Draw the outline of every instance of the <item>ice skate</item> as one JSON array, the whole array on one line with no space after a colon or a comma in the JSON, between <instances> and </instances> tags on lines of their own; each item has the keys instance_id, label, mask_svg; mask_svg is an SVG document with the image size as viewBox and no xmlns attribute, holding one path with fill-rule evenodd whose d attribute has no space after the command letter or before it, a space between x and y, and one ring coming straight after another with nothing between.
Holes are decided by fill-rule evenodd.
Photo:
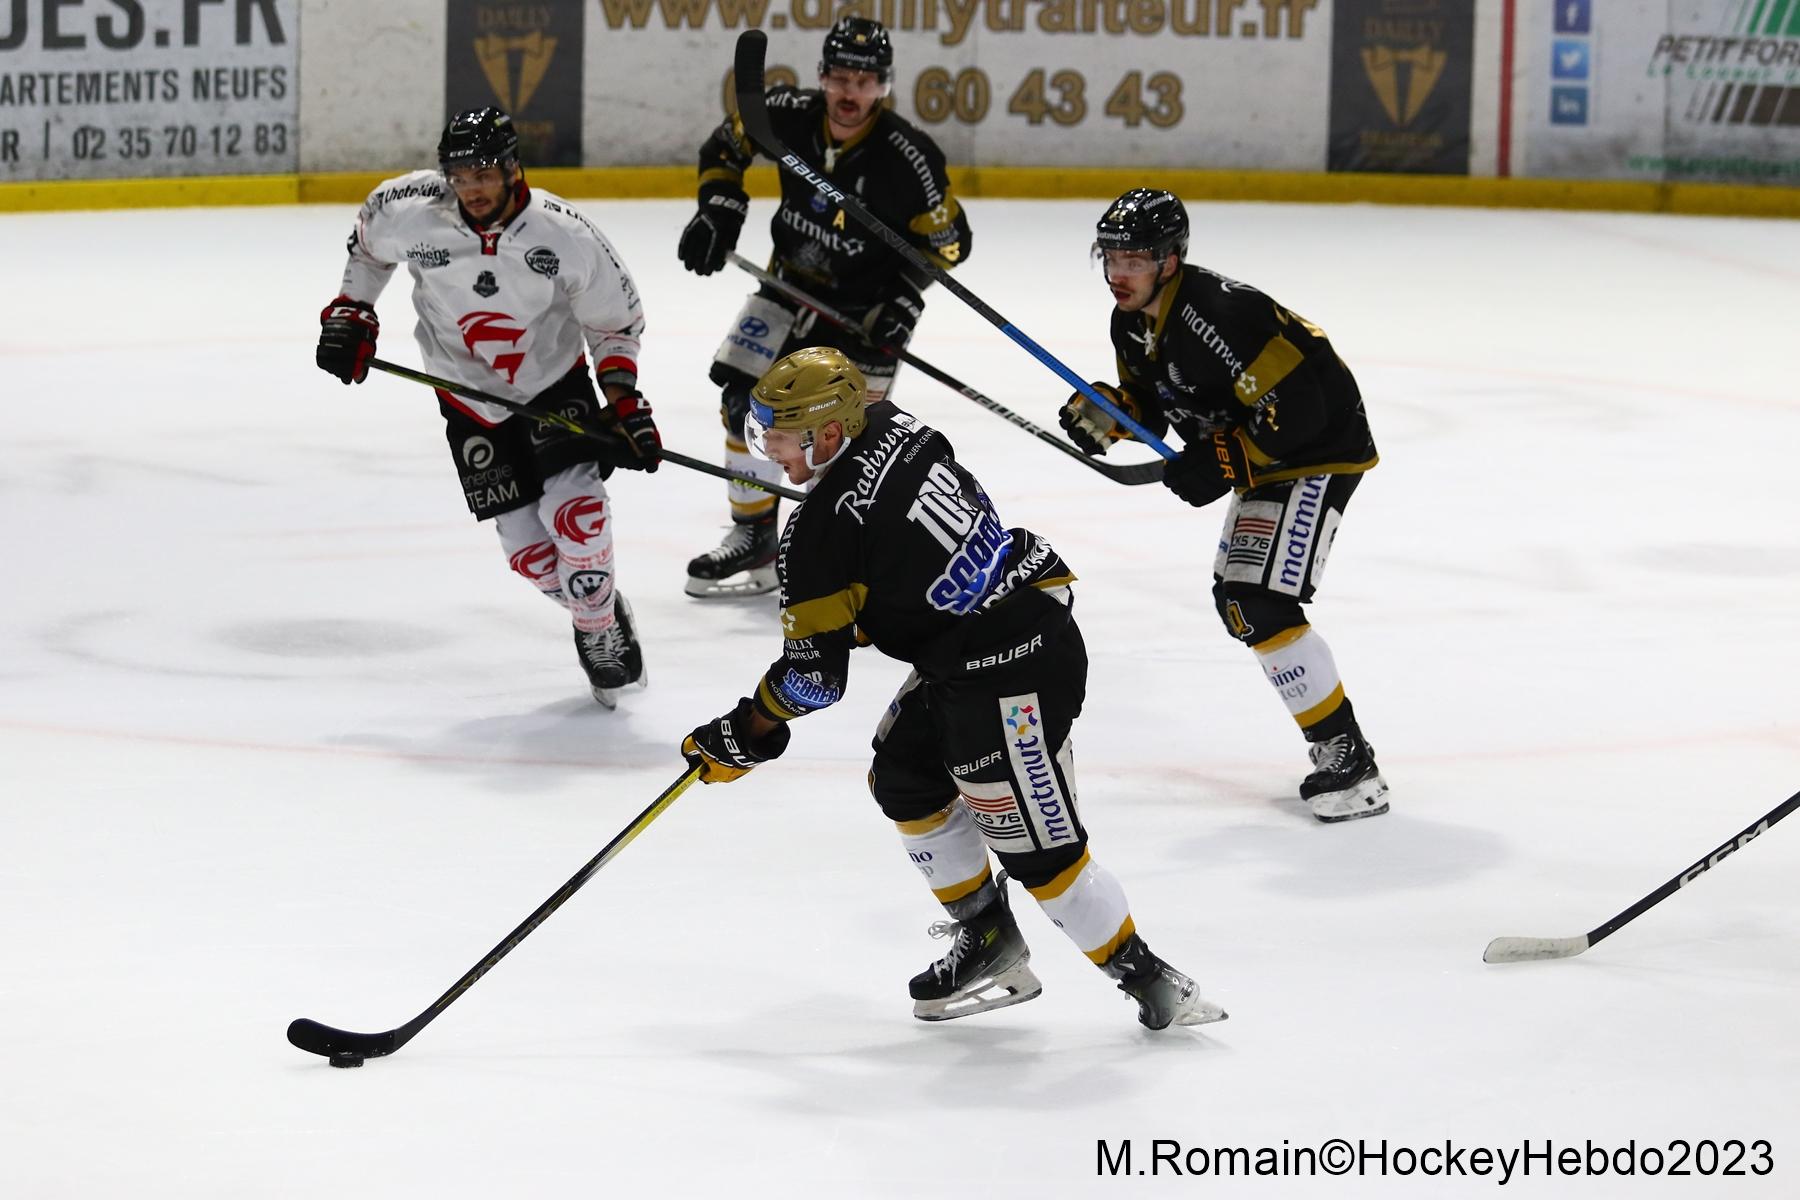
<instances>
[{"instance_id":1,"label":"ice skate","mask_svg":"<svg viewBox=\"0 0 1800 1200\"><path fill-rule=\"evenodd\" d=\"M1331 823L1384 814L1390 808L1385 798L1388 788L1378 771L1372 748L1356 730L1310 744L1309 754L1315 769L1300 785L1300 796L1309 802L1314 816L1322 822Z\"/></svg>"},{"instance_id":2,"label":"ice skate","mask_svg":"<svg viewBox=\"0 0 1800 1200\"><path fill-rule=\"evenodd\" d=\"M1029 967L1030 952L1012 916L1006 894L1004 874L997 879L999 898L975 916L963 922L939 921L930 926L931 936L952 938L949 952L910 981L910 993L915 1002L914 1015L920 1020L939 1021L959 1018L1028 1001L1040 995L1043 986Z\"/></svg>"},{"instance_id":3,"label":"ice skate","mask_svg":"<svg viewBox=\"0 0 1800 1200\"><path fill-rule=\"evenodd\" d=\"M615 597L615 622L605 629L594 633L575 630L575 642L581 664L588 678L593 698L607 709L616 708L616 692L633 683L647 685L641 648L632 622L630 606L621 594Z\"/></svg>"},{"instance_id":4,"label":"ice skate","mask_svg":"<svg viewBox=\"0 0 1800 1200\"><path fill-rule=\"evenodd\" d=\"M1151 952L1141 937L1134 933L1114 952L1102 969L1118 982L1118 988L1138 1002L1140 1023L1152 1030L1166 1029L1170 1024L1197 1025L1225 1020L1229 1016L1221 1007L1201 998L1196 982L1175 969Z\"/></svg>"},{"instance_id":5,"label":"ice skate","mask_svg":"<svg viewBox=\"0 0 1800 1200\"><path fill-rule=\"evenodd\" d=\"M699 598L760 595L774 590L777 585L778 534L775 516L771 514L757 521L734 523L718 547L694 558L688 564L689 577L684 590L687 595Z\"/></svg>"}]
</instances>

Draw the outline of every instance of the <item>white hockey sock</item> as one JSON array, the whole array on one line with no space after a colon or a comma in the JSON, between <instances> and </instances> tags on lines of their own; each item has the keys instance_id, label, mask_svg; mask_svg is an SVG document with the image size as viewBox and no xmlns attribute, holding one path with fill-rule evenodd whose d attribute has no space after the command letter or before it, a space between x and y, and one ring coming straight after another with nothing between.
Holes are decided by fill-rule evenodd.
<instances>
[{"instance_id":1,"label":"white hockey sock","mask_svg":"<svg viewBox=\"0 0 1800 1200\"><path fill-rule=\"evenodd\" d=\"M606 629L614 623L614 579L612 513L597 466L581 464L557 473L545 480L543 495L536 508L540 519L548 529L557 551L559 578L575 628L590 633Z\"/></svg>"},{"instance_id":2,"label":"white hockey sock","mask_svg":"<svg viewBox=\"0 0 1800 1200\"><path fill-rule=\"evenodd\" d=\"M1085 848L1081 857L1049 883L1028 889L1046 915L1067 934L1077 947L1096 965L1102 965L1135 930L1125 892L1116 877L1092 860Z\"/></svg>"},{"instance_id":3,"label":"white hockey sock","mask_svg":"<svg viewBox=\"0 0 1800 1200\"><path fill-rule=\"evenodd\" d=\"M979 891L992 877L985 843L963 803L959 800L923 820L894 822L911 860L940 902L949 907Z\"/></svg>"},{"instance_id":4,"label":"white hockey sock","mask_svg":"<svg viewBox=\"0 0 1800 1200\"><path fill-rule=\"evenodd\" d=\"M1344 690L1329 646L1310 626L1302 624L1284 631L1252 647L1267 678L1277 691L1290 713L1303 730L1328 717L1344 703Z\"/></svg>"},{"instance_id":5,"label":"white hockey sock","mask_svg":"<svg viewBox=\"0 0 1800 1200\"><path fill-rule=\"evenodd\" d=\"M780 484L785 475L779 464L752 455L743 441L728 434L726 440L725 467L749 475L768 483ZM747 520L762 516L774 510L778 498L773 494L733 481L728 483L728 497L734 519Z\"/></svg>"},{"instance_id":6,"label":"white hockey sock","mask_svg":"<svg viewBox=\"0 0 1800 1200\"><path fill-rule=\"evenodd\" d=\"M559 554L540 520L535 505L501 514L495 518L495 527L511 569L540 591L545 596L565 609L569 607L559 570Z\"/></svg>"}]
</instances>

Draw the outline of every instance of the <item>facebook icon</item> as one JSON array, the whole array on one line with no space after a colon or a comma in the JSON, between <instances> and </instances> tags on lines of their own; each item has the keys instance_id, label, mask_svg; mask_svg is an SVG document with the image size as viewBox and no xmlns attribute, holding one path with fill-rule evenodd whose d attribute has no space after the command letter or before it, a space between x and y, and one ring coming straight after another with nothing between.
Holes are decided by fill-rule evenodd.
<instances>
[{"instance_id":1,"label":"facebook icon","mask_svg":"<svg viewBox=\"0 0 1800 1200\"><path fill-rule=\"evenodd\" d=\"M1591 32L1591 0L1554 0L1554 32L1559 33L1573 33L1586 34Z\"/></svg>"},{"instance_id":2,"label":"facebook icon","mask_svg":"<svg viewBox=\"0 0 1800 1200\"><path fill-rule=\"evenodd\" d=\"M1557 79L1584 80L1590 76L1590 43L1583 39L1554 39L1552 50L1552 78Z\"/></svg>"},{"instance_id":3,"label":"facebook icon","mask_svg":"<svg viewBox=\"0 0 1800 1200\"><path fill-rule=\"evenodd\" d=\"M1563 86L1551 88L1551 107L1550 120L1553 125L1588 125L1588 90L1584 87Z\"/></svg>"}]
</instances>

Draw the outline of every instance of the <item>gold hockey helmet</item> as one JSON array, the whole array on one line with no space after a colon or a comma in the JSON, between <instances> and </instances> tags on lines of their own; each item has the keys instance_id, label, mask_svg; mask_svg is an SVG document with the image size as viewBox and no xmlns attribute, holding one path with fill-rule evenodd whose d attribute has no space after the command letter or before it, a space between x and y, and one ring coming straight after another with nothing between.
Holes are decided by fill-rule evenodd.
<instances>
[{"instance_id":1,"label":"gold hockey helmet","mask_svg":"<svg viewBox=\"0 0 1800 1200\"><path fill-rule=\"evenodd\" d=\"M760 455L768 457L762 438L770 429L796 432L807 451L807 463L815 468L821 465L812 462L812 448L816 432L832 421L840 422L846 443L861 433L866 424L866 381L860 370L839 350L828 347L808 347L787 355L768 369L754 387L746 420L746 441Z\"/></svg>"}]
</instances>

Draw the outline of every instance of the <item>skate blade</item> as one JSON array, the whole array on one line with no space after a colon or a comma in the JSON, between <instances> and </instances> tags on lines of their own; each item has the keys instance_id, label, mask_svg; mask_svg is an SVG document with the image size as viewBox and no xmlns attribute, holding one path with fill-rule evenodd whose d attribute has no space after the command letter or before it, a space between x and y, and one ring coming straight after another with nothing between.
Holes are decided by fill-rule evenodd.
<instances>
[{"instance_id":1,"label":"skate blade","mask_svg":"<svg viewBox=\"0 0 1800 1200\"><path fill-rule=\"evenodd\" d=\"M1042 993L1042 984L1028 966L1028 961L1023 959L1012 966L966 988L955 995L939 1000L915 1000L914 1017L926 1021L946 1021L1023 1003L1036 998Z\"/></svg>"},{"instance_id":2,"label":"skate blade","mask_svg":"<svg viewBox=\"0 0 1800 1200\"><path fill-rule=\"evenodd\" d=\"M1376 774L1342 791L1322 794L1311 798L1310 804L1314 816L1323 823L1335 823L1385 814L1389 809L1389 803L1384 798L1389 788L1380 775Z\"/></svg>"},{"instance_id":3,"label":"skate blade","mask_svg":"<svg viewBox=\"0 0 1800 1200\"><path fill-rule=\"evenodd\" d=\"M684 588L685 595L700 599L761 595L773 591L777 586L776 567L770 565L756 568L717 580L690 576Z\"/></svg>"},{"instance_id":4,"label":"skate blade","mask_svg":"<svg viewBox=\"0 0 1800 1200\"><path fill-rule=\"evenodd\" d=\"M1174 1024L1182 1026L1195 1026L1228 1020L1229 1015L1223 1008L1208 1001L1196 999L1174 1018Z\"/></svg>"},{"instance_id":5,"label":"skate blade","mask_svg":"<svg viewBox=\"0 0 1800 1200\"><path fill-rule=\"evenodd\" d=\"M591 694L594 700L609 711L615 710L617 706L616 690L597 687L591 687Z\"/></svg>"}]
</instances>

